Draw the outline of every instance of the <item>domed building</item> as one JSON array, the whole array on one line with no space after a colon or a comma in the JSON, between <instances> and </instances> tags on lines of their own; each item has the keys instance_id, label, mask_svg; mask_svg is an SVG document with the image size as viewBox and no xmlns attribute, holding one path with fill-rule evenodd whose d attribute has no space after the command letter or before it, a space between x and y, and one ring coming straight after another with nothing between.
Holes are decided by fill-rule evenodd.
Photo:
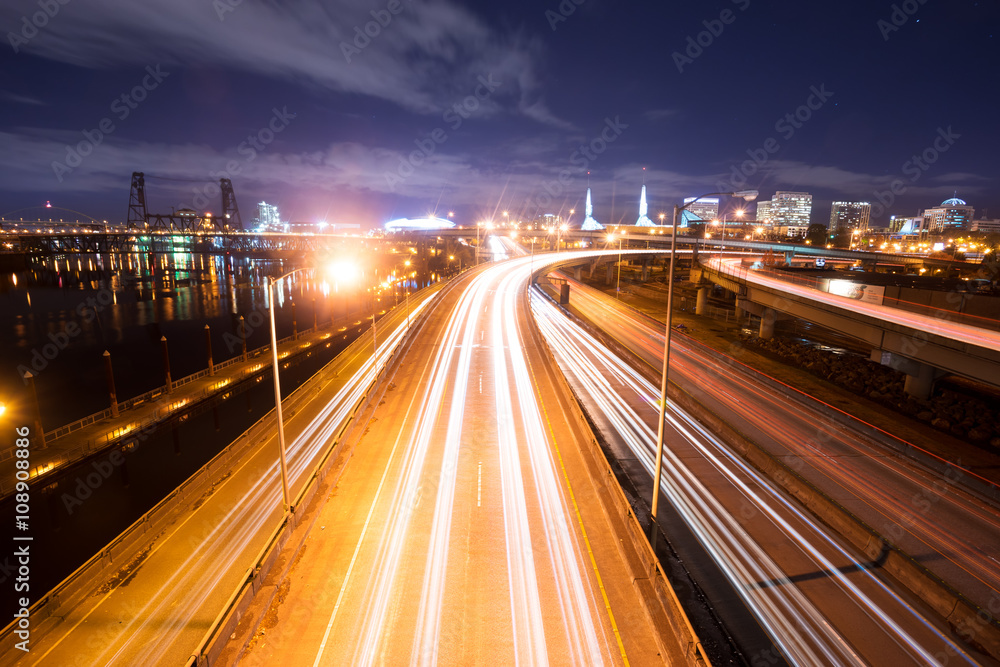
<instances>
[{"instance_id":1,"label":"domed building","mask_svg":"<svg viewBox=\"0 0 1000 667\"><path fill-rule=\"evenodd\" d=\"M955 196L942 202L940 206L924 210L923 214L924 222L923 228L931 233L940 233L953 230L969 230L974 217L975 208Z\"/></svg>"}]
</instances>

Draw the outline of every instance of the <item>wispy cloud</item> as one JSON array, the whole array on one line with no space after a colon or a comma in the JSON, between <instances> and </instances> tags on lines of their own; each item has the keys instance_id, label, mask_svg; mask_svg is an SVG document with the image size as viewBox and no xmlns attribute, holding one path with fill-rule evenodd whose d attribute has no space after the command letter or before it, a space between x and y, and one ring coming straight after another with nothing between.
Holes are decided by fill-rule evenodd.
<instances>
[{"instance_id":1,"label":"wispy cloud","mask_svg":"<svg viewBox=\"0 0 1000 667\"><path fill-rule=\"evenodd\" d=\"M184 66L210 65L240 70L335 92L360 94L389 101L417 113L439 113L458 95L466 95L479 76L491 73L505 82L487 110L512 112L552 125L565 125L546 106L536 69L541 50L541 42L519 31L499 32L474 13L448 0L401 0L402 10L366 44L365 25L373 22L372 3L349 0L331 0L321 4L298 1L239 3L220 21L212 2L201 0L153 0L123 3L118 0L89 0L85 3L69 3L23 50L37 56L90 68L156 63ZM16 26L25 13L38 10L34 2L23 0L0 5L0 26ZM357 42L365 45L347 60L342 45L354 47Z\"/></svg>"}]
</instances>

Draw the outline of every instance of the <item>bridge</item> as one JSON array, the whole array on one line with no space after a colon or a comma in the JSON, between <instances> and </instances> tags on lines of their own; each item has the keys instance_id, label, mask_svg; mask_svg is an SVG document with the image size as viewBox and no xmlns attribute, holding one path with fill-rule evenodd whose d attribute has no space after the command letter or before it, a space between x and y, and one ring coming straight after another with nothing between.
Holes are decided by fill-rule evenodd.
<instances>
[{"instance_id":1,"label":"bridge","mask_svg":"<svg viewBox=\"0 0 1000 667\"><path fill-rule=\"evenodd\" d=\"M700 264L699 276L722 286L738 295L738 307L761 318L760 334L764 339L773 336L775 320L783 316L801 318L847 335L872 346L872 359L906 374L905 392L925 400L932 392L934 380L948 372L1000 387L1000 333L960 321L961 315L942 310L928 315L910 312L888 306L860 301L819 291L811 286L798 285L773 272L751 270L739 259L710 258Z\"/></svg>"}]
</instances>

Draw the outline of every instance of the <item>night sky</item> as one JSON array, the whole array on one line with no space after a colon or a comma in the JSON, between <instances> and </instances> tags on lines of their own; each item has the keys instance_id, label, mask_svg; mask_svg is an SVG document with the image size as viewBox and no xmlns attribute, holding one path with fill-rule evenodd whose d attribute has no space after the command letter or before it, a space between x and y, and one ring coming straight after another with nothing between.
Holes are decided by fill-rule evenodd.
<instances>
[{"instance_id":1,"label":"night sky","mask_svg":"<svg viewBox=\"0 0 1000 667\"><path fill-rule=\"evenodd\" d=\"M733 0L691 3L594 0L465 2L447 0L297 1L207 0L4 0L0 12L4 41L0 53L0 215L34 216L44 202L115 222L125 219L131 171L145 171L152 213L187 206L218 211L216 194L207 205L195 194L224 175L231 177L244 220L251 218L260 199L279 205L284 219L379 225L388 219L454 211L460 225L493 216L505 208L520 218L575 208L580 222L588 176L594 191L595 217L603 223L635 222L644 166L652 217L685 197L721 189L758 188L765 199L778 190L802 190L814 194L813 222L827 223L832 199L883 200L872 219L884 226L890 214L911 215L956 193L983 213L1000 218L997 66L1000 5L996 1L776 2Z\"/></svg>"}]
</instances>

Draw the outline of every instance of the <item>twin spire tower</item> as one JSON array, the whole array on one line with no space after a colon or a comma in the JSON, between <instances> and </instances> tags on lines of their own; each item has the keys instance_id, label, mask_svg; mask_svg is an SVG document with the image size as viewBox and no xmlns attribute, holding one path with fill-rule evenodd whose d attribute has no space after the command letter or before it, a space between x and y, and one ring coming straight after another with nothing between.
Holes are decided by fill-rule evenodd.
<instances>
[{"instance_id":1,"label":"twin spire tower","mask_svg":"<svg viewBox=\"0 0 1000 667\"><path fill-rule=\"evenodd\" d=\"M581 226L581 230L586 231L596 231L606 228L593 217L592 192L588 182L586 198L585 218ZM646 186L644 182L641 191L639 210L639 217L633 225L643 227L654 227L658 226L648 217L648 208L646 194Z\"/></svg>"}]
</instances>

